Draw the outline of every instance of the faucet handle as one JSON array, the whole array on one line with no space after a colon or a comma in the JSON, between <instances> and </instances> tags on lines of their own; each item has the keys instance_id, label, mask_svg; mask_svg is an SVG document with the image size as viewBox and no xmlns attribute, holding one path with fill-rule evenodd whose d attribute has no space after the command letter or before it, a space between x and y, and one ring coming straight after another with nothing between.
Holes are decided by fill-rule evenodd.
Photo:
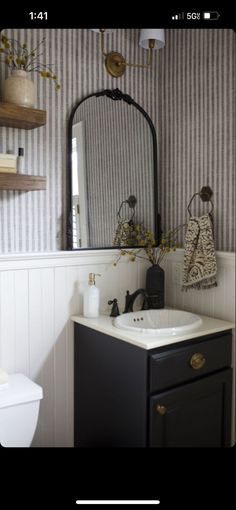
<instances>
[{"instance_id":1,"label":"faucet handle","mask_svg":"<svg viewBox=\"0 0 236 510\"><path fill-rule=\"evenodd\" d=\"M112 308L110 315L111 317L115 317L119 315L120 315L120 314L117 301L118 301L117 298L112 299L114 300L109 300L108 303L110 305L112 304L113 305Z\"/></svg>"},{"instance_id":2,"label":"faucet handle","mask_svg":"<svg viewBox=\"0 0 236 510\"><path fill-rule=\"evenodd\" d=\"M126 290L125 303L125 308L123 313L127 313L129 310L129 306L131 297L130 294L129 290Z\"/></svg>"},{"instance_id":3,"label":"faucet handle","mask_svg":"<svg viewBox=\"0 0 236 510\"><path fill-rule=\"evenodd\" d=\"M148 294L147 294L146 290L143 290L143 301L142 308L140 309L144 310L148 310L149 308Z\"/></svg>"},{"instance_id":4,"label":"faucet handle","mask_svg":"<svg viewBox=\"0 0 236 510\"><path fill-rule=\"evenodd\" d=\"M142 306L142 310L147 310L149 309L148 296L146 295L144 295L143 305Z\"/></svg>"}]
</instances>

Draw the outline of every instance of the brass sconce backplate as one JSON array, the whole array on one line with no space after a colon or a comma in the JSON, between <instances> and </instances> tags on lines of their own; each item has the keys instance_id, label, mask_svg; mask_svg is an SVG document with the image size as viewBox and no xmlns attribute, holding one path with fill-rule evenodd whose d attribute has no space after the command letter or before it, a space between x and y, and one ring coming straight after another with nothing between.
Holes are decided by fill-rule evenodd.
<instances>
[{"instance_id":1,"label":"brass sconce backplate","mask_svg":"<svg viewBox=\"0 0 236 510\"><path fill-rule=\"evenodd\" d=\"M123 75L125 71L126 67L126 62L124 58L121 53L115 52L111 52L106 55L105 61L105 65L108 72L108 73L114 77L119 77Z\"/></svg>"}]
</instances>

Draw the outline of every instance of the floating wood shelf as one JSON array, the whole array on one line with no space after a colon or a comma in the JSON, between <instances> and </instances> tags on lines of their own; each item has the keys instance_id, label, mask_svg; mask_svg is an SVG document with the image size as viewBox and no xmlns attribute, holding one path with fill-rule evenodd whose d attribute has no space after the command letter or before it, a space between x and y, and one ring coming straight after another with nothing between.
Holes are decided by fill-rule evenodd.
<instances>
[{"instance_id":1,"label":"floating wood shelf","mask_svg":"<svg viewBox=\"0 0 236 510\"><path fill-rule=\"evenodd\" d=\"M28 130L32 129L37 128L46 124L46 111L25 107L15 105L10 103L0 102L0 126L10 127L23 129Z\"/></svg>"},{"instance_id":2,"label":"floating wood shelf","mask_svg":"<svg viewBox=\"0 0 236 510\"><path fill-rule=\"evenodd\" d=\"M41 176L37 176L22 174L18 174L0 173L0 190L10 190L27 191L42 190L46 190L46 177Z\"/></svg>"}]
</instances>

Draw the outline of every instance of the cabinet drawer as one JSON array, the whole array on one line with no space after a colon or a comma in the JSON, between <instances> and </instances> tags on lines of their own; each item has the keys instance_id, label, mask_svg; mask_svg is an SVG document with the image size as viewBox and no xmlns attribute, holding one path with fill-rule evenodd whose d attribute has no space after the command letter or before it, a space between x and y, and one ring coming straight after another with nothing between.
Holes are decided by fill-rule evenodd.
<instances>
[{"instance_id":1,"label":"cabinet drawer","mask_svg":"<svg viewBox=\"0 0 236 510\"><path fill-rule=\"evenodd\" d=\"M151 355L149 361L149 388L150 392L156 391L189 381L197 378L203 375L209 374L227 367L231 366L232 333L228 333L209 339L203 340L187 346L158 353Z\"/></svg>"}]
</instances>

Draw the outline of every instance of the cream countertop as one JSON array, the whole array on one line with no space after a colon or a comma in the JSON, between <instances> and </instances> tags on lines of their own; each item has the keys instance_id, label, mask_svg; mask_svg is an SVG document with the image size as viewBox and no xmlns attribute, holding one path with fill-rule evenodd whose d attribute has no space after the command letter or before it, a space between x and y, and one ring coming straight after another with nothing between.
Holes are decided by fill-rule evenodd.
<instances>
[{"instance_id":1,"label":"cream countertop","mask_svg":"<svg viewBox=\"0 0 236 510\"><path fill-rule=\"evenodd\" d=\"M147 350L196 338L203 336L212 334L235 328L235 324L230 322L217 319L197 314L202 320L202 324L195 330L184 335L172 335L168 336L159 334L155 335L141 334L136 332L120 329L114 326L113 325L113 318L106 315L101 315L97 318L86 318L82 316L72 316L71 320L77 323L98 331Z\"/></svg>"}]
</instances>

